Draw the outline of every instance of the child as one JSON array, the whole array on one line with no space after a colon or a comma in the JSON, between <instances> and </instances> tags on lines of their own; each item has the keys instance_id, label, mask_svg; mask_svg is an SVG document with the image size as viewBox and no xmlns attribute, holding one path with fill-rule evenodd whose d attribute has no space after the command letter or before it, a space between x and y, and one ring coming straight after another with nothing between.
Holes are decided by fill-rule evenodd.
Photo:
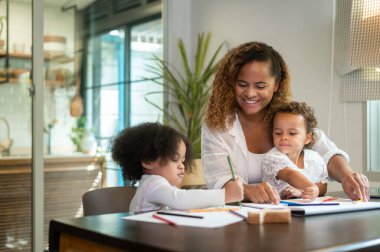
<instances>
[{"instance_id":1,"label":"child","mask_svg":"<svg viewBox=\"0 0 380 252\"><path fill-rule=\"evenodd\" d=\"M273 136L273 142L275 147L266 154L264 158L262 167L264 175L264 180L268 181L280 194L281 198L301 197L305 199L313 199L326 193L327 187L327 176L328 178L327 168L322 158L318 153L307 148L313 144L314 134L314 129L317 125L317 121L311 108L304 103L291 102L275 109L267 119L269 123L268 128Z\"/></svg>"},{"instance_id":2,"label":"child","mask_svg":"<svg viewBox=\"0 0 380 252\"><path fill-rule=\"evenodd\" d=\"M134 127L128 128L119 133L113 141L111 149L113 160L121 166L124 179L129 179L134 185L139 179L139 184L135 195L130 204L130 211L143 211L158 210L162 208L167 207L174 209L185 210L196 208L203 208L215 206L222 206L228 203L239 201L243 199L243 188L242 184L238 179L234 182L228 184L224 189L204 190L184 190L177 188L181 183L185 173L191 172L194 165L191 147L186 138L174 129L157 123L144 123Z\"/></svg>"}]
</instances>

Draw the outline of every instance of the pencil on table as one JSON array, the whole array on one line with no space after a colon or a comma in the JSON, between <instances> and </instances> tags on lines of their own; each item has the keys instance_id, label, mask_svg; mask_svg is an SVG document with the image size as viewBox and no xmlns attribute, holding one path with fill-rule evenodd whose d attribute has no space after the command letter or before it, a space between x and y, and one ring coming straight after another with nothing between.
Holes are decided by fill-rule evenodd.
<instances>
[{"instance_id":1,"label":"pencil on table","mask_svg":"<svg viewBox=\"0 0 380 252\"><path fill-rule=\"evenodd\" d=\"M330 197L328 198L327 198L323 200L322 201L322 202L326 202L335 200L338 198L334 197Z\"/></svg>"},{"instance_id":2,"label":"pencil on table","mask_svg":"<svg viewBox=\"0 0 380 252\"><path fill-rule=\"evenodd\" d=\"M232 177L232 181L235 181L236 180L235 177L233 169L231 160L229 155L227 155L227 158L229 165ZM242 207L242 205L241 201L238 201L239 207Z\"/></svg>"},{"instance_id":3,"label":"pencil on table","mask_svg":"<svg viewBox=\"0 0 380 252\"><path fill-rule=\"evenodd\" d=\"M156 219L160 220L168 224L176 227L177 225L176 223L172 221L162 217L155 214L153 214L152 217Z\"/></svg>"}]
</instances>

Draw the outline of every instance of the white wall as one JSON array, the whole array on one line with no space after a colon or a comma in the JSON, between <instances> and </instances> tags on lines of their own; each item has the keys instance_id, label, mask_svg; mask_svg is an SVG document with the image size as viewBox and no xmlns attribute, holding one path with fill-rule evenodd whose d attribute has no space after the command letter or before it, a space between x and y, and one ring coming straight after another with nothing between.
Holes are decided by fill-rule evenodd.
<instances>
[{"instance_id":1,"label":"white wall","mask_svg":"<svg viewBox=\"0 0 380 252\"><path fill-rule=\"evenodd\" d=\"M211 51L214 51L221 42L226 41L228 49L234 47L241 43L252 41L261 41L271 45L280 52L288 64L292 77L293 100L304 101L314 107L320 126L340 148L348 152L350 156L350 162L354 170L362 172L363 163L362 148L362 133L365 126L362 122L362 104L344 104L339 101L340 78L332 68L332 55L334 11L334 1L328 0L238 0L234 1L226 0L169 0L164 3L168 6L169 41L173 43L179 38L183 38L195 48L196 36L198 32L212 32ZM175 61L176 46L169 46L169 60ZM336 183L328 189L340 188Z\"/></svg>"}]
</instances>

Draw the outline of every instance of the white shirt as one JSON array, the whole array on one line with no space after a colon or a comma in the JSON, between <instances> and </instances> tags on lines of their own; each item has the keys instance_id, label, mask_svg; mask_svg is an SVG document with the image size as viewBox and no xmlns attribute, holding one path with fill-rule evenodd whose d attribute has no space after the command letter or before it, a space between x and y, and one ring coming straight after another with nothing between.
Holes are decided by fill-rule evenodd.
<instances>
[{"instance_id":1,"label":"white shirt","mask_svg":"<svg viewBox=\"0 0 380 252\"><path fill-rule=\"evenodd\" d=\"M268 182L275 189L280 192L289 186L289 184L282 180L277 180L276 177L279 171L284 168L288 167L296 171L301 173L311 180L314 183L327 183L328 172L327 171L327 167L321 156L316 152L309 149L304 149L304 168L302 169L298 168L288 157L287 155L281 152L276 148L272 148L265 156L262 163L263 180Z\"/></svg>"},{"instance_id":2,"label":"white shirt","mask_svg":"<svg viewBox=\"0 0 380 252\"><path fill-rule=\"evenodd\" d=\"M223 131L214 130L204 124L202 127L202 161L204 170L205 178L208 188L223 188L224 184L231 179L231 174L227 159L227 155L230 155L235 175L239 176L242 182L248 184L256 183L262 181L262 177L258 178L249 174L254 173L259 174L257 170L261 170L261 165L262 159L258 159L255 163L249 163L249 152L247 147L245 137L239 120L236 114L234 122L231 128ZM326 164L332 156L339 154L348 160L348 155L343 151L338 149L334 143L327 138L323 131L319 129L315 129L316 133L316 138L312 149L320 154Z\"/></svg>"},{"instance_id":3,"label":"white shirt","mask_svg":"<svg viewBox=\"0 0 380 252\"><path fill-rule=\"evenodd\" d=\"M171 185L164 177L156 175L143 175L139 183L136 193L131 202L129 210L133 212L138 211L145 211L158 210L165 207L181 210L185 210L197 208L204 208L216 206L225 206L225 189L203 190L199 189L189 190L183 190Z\"/></svg>"}]
</instances>

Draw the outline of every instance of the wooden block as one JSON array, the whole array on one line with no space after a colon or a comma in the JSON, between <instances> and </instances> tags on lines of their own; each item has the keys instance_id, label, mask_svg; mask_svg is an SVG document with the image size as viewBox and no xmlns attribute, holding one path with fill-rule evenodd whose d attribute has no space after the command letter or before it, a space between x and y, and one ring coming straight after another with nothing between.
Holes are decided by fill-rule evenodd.
<instances>
[{"instance_id":1,"label":"wooden block","mask_svg":"<svg viewBox=\"0 0 380 252\"><path fill-rule=\"evenodd\" d=\"M286 209L264 209L263 214L263 223L290 223L291 221L291 212L289 208L284 208Z\"/></svg>"},{"instance_id":2,"label":"wooden block","mask_svg":"<svg viewBox=\"0 0 380 252\"><path fill-rule=\"evenodd\" d=\"M261 224L261 216L262 212L260 211L255 212L251 211L249 213L248 211L247 222L250 224Z\"/></svg>"}]
</instances>

